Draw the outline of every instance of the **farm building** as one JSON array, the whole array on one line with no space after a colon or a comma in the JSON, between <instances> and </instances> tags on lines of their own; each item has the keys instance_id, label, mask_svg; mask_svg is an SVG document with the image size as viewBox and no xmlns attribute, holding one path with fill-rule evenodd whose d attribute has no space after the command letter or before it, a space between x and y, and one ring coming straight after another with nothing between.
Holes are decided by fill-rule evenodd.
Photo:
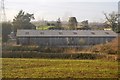
<instances>
[{"instance_id":1,"label":"farm building","mask_svg":"<svg viewBox=\"0 0 120 80\"><path fill-rule=\"evenodd\" d=\"M47 47L45 46L50 47L88 47L93 45L98 44L109 42L113 39L117 37L117 34L115 32L108 30L109 31L105 30L107 31L103 30L18 30L17 33L17 43L21 45L38 45L43 47Z\"/></svg>"}]
</instances>

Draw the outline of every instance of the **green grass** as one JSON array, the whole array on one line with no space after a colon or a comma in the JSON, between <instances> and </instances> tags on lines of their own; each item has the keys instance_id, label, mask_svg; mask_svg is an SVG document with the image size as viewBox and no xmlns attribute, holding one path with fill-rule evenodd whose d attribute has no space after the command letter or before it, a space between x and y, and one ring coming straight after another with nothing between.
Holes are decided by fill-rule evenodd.
<instances>
[{"instance_id":1,"label":"green grass","mask_svg":"<svg viewBox=\"0 0 120 80\"><path fill-rule=\"evenodd\" d=\"M50 28L54 28L56 26L42 26L44 27L35 28L38 30L48 30Z\"/></svg>"},{"instance_id":2,"label":"green grass","mask_svg":"<svg viewBox=\"0 0 120 80\"><path fill-rule=\"evenodd\" d=\"M3 58L2 60L3 64L2 69L3 78L117 78L118 74L118 65L117 61L113 61L95 60L77 60L61 59L33 59L17 58Z\"/></svg>"}]
</instances>

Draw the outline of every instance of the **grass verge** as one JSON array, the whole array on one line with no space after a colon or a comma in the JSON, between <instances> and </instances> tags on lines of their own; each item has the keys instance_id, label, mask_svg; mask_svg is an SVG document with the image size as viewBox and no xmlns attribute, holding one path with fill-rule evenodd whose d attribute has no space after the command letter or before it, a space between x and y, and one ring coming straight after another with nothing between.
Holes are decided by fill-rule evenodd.
<instances>
[{"instance_id":1,"label":"grass verge","mask_svg":"<svg viewBox=\"0 0 120 80\"><path fill-rule=\"evenodd\" d=\"M118 76L118 62L116 61L98 60L78 60L62 59L36 59L26 58L28 59L22 58L2 58L3 66L2 65L2 70L3 78L117 78Z\"/></svg>"}]
</instances>

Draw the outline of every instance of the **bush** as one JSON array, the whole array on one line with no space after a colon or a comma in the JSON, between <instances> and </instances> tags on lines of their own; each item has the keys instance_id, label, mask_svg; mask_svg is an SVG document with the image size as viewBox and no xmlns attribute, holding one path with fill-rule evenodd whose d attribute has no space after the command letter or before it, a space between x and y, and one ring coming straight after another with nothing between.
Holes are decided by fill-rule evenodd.
<instances>
[{"instance_id":1,"label":"bush","mask_svg":"<svg viewBox=\"0 0 120 80\"><path fill-rule=\"evenodd\" d=\"M31 51L33 52L29 51L3 51L2 57L5 58L51 58L49 59L53 58L64 59L97 59L99 57L104 55L94 54L93 54L91 53L92 54L88 53L90 54L87 53L73 54L57 53L43 53L37 52L33 51L35 52Z\"/></svg>"},{"instance_id":2,"label":"bush","mask_svg":"<svg viewBox=\"0 0 120 80\"><path fill-rule=\"evenodd\" d=\"M77 53L75 52L79 49L75 48L63 48L59 47L55 48L51 47L47 47L33 46L8 46L4 48L3 51L35 51L49 53Z\"/></svg>"},{"instance_id":3,"label":"bush","mask_svg":"<svg viewBox=\"0 0 120 80\"><path fill-rule=\"evenodd\" d=\"M38 51L38 46L8 46L2 51Z\"/></svg>"}]
</instances>

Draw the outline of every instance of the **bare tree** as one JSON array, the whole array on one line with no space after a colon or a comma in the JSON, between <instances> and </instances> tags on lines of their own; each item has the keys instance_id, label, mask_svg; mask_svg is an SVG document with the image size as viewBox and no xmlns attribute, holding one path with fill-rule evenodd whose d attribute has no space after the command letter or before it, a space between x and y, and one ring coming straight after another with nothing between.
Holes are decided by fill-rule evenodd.
<instances>
[{"instance_id":1,"label":"bare tree","mask_svg":"<svg viewBox=\"0 0 120 80\"><path fill-rule=\"evenodd\" d=\"M113 31L118 32L119 31L118 22L118 14L115 12L114 12L107 14L108 13L104 13L106 19L109 25L112 29Z\"/></svg>"}]
</instances>

